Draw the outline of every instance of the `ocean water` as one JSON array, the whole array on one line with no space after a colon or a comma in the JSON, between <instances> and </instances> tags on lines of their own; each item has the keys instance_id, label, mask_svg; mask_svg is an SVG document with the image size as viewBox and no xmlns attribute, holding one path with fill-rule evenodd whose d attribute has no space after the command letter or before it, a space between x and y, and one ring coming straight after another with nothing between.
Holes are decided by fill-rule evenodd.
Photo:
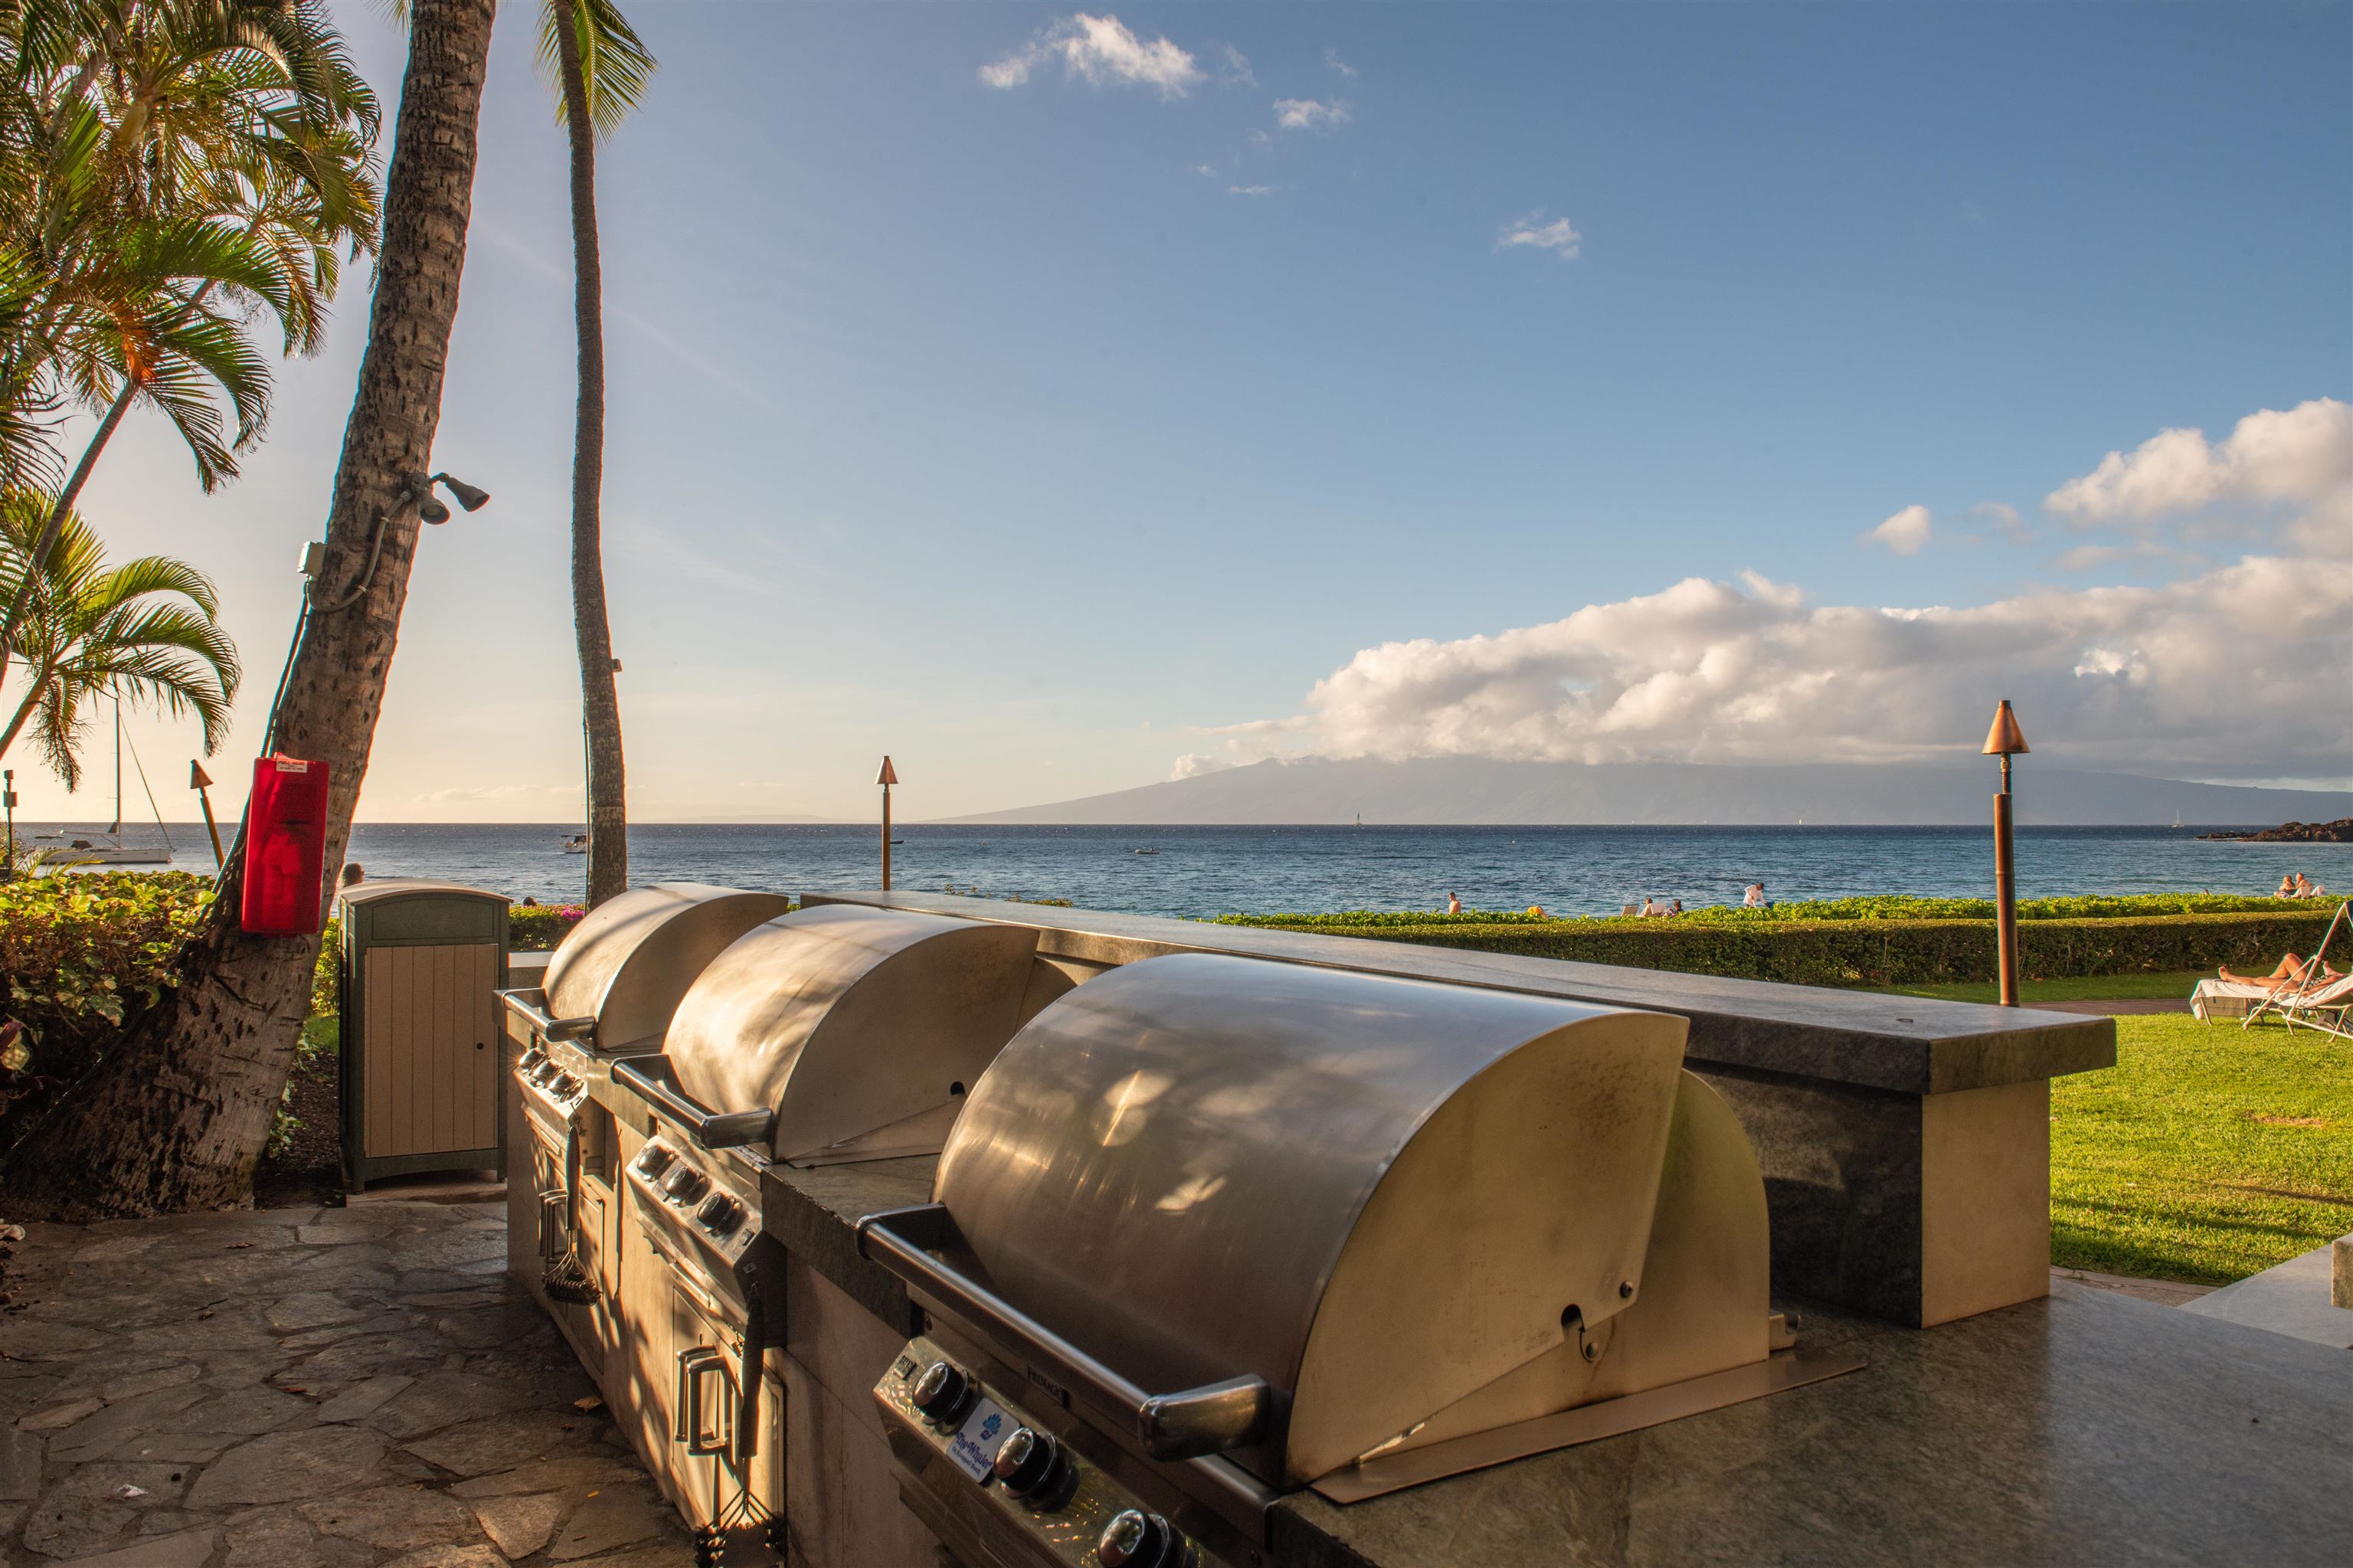
<instances>
[{"instance_id":1,"label":"ocean water","mask_svg":"<svg viewBox=\"0 0 2353 1568\"><path fill-rule=\"evenodd\" d=\"M1451 890L1472 907L1520 910L1535 904L1556 915L1609 913L1646 895L1699 905L1738 901L1744 884L1761 879L1776 901L1878 894L1990 896L1993 863L1990 828L1694 827L1108 827L907 825L898 830L893 882L901 889L1062 898L1082 907L1184 916L1248 912L1440 908ZM2021 896L2192 891L2268 893L2284 874L2300 870L2339 893L2353 891L2353 845L2249 843L2198 840L2198 828L2022 828L2017 842ZM632 881L686 880L791 893L877 886L879 845L874 827L828 825L646 825L630 830ZM359 825L348 853L374 876L434 876L553 903L576 901L583 893L586 857L563 853L564 825ZM214 868L202 829L172 826L178 867L208 873Z\"/></svg>"}]
</instances>

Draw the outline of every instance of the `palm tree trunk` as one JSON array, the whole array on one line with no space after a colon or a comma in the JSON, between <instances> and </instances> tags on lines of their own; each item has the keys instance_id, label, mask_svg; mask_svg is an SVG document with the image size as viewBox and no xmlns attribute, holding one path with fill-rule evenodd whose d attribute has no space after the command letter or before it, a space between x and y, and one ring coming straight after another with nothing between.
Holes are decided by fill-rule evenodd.
<instances>
[{"instance_id":1,"label":"palm tree trunk","mask_svg":"<svg viewBox=\"0 0 2353 1568\"><path fill-rule=\"evenodd\" d=\"M575 251L578 392L576 408L571 569L587 759L588 900L591 906L628 890L628 879L623 746L601 554L600 501L605 415L605 378L601 313L601 268L594 187L595 137L580 56L574 0L556 0L561 15L557 30L570 156L570 196Z\"/></svg>"},{"instance_id":2,"label":"palm tree trunk","mask_svg":"<svg viewBox=\"0 0 2353 1568\"><path fill-rule=\"evenodd\" d=\"M427 471L465 251L480 104L496 0L414 0L409 55L389 176L370 333L334 488L327 534L330 580L350 581L363 567L376 519L385 527L381 566L351 609L311 619L289 673L276 728L283 751L327 762L332 771L322 906L342 861L396 642L419 523L403 499L408 477ZM177 957L178 984L126 1031L123 1038L9 1152L0 1180L16 1214L79 1218L215 1207L244 1202L290 1066L310 994L317 937L248 937L237 927L241 858L233 853L206 923Z\"/></svg>"}]
</instances>

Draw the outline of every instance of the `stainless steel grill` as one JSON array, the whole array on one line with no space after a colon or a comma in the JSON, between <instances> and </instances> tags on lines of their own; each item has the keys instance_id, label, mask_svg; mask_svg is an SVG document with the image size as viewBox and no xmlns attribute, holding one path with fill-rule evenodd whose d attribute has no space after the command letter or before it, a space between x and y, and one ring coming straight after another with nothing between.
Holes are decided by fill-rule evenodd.
<instances>
[{"instance_id":1,"label":"stainless steel grill","mask_svg":"<svg viewBox=\"0 0 2353 1568\"><path fill-rule=\"evenodd\" d=\"M1257 1561L1273 1499L1307 1484L1343 1502L1767 1392L1851 1365L1773 1354L1789 1338L1768 1305L1766 1195L1747 1139L1716 1095L1683 1069L1680 1018L1208 954L1134 962L1086 982L1039 1012L996 1060L947 1139L930 1206L869 1217L860 1247L906 1281L930 1323L877 1386L909 1507L971 1563L1144 1564Z\"/></svg>"},{"instance_id":2,"label":"stainless steel grill","mask_svg":"<svg viewBox=\"0 0 2353 1568\"><path fill-rule=\"evenodd\" d=\"M973 1085L1016 1030L1031 980L1036 933L1020 927L853 906L824 906L786 916L752 929L710 962L679 1006L660 1054L620 1061L615 1074L705 1149L759 1145L771 1158L807 1165L937 1152Z\"/></svg>"},{"instance_id":3,"label":"stainless steel grill","mask_svg":"<svg viewBox=\"0 0 2353 1568\"><path fill-rule=\"evenodd\" d=\"M667 1019L661 1050L610 1059L610 1090L625 1139L640 1125L648 1136L625 1156L622 1181L632 1233L610 1371L659 1414L639 1430L660 1435L648 1457L715 1552L723 1537L731 1552L781 1541L781 1384L766 1356L785 1337L785 1255L763 1213L763 1171L772 1162L833 1163L938 1151L973 1085L1018 1027L1033 984L1035 935L1026 929L893 911L821 907L754 924L705 960Z\"/></svg>"},{"instance_id":4,"label":"stainless steel grill","mask_svg":"<svg viewBox=\"0 0 2353 1568\"><path fill-rule=\"evenodd\" d=\"M551 959L541 992L508 992L510 1012L521 1025L538 1031L539 1044L568 1039L606 1055L656 1048L682 997L712 959L751 927L783 914L791 906L785 896L687 883L667 883L630 891L598 906L569 931Z\"/></svg>"}]
</instances>

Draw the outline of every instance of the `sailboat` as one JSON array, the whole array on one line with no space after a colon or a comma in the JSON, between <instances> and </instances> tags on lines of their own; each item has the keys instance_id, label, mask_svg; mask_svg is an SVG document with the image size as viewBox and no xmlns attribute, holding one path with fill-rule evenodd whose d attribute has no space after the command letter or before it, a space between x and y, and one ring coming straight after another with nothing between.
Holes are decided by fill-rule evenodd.
<instances>
[{"instance_id":1,"label":"sailboat","mask_svg":"<svg viewBox=\"0 0 2353 1568\"><path fill-rule=\"evenodd\" d=\"M34 837L36 846L48 849L71 864L170 864L174 852L150 789L147 793L163 841L162 846L126 845L122 840L121 759L124 742L119 697L114 702L114 811L112 822L103 834L76 835L67 829ZM132 758L144 789L147 784L133 747Z\"/></svg>"}]
</instances>

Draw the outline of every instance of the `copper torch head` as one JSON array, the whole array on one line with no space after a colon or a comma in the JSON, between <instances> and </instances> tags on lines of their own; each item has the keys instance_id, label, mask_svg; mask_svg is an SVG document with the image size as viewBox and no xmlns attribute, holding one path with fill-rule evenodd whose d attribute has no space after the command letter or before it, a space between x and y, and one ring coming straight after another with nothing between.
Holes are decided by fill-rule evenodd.
<instances>
[{"instance_id":1,"label":"copper torch head","mask_svg":"<svg viewBox=\"0 0 2353 1568\"><path fill-rule=\"evenodd\" d=\"M881 786L892 786L900 782L890 757L886 755L882 759L876 781Z\"/></svg>"},{"instance_id":2,"label":"copper torch head","mask_svg":"<svg viewBox=\"0 0 2353 1568\"><path fill-rule=\"evenodd\" d=\"M2007 756L2030 753L2030 747L2015 717L2009 699L2002 698L1980 754Z\"/></svg>"}]
</instances>

